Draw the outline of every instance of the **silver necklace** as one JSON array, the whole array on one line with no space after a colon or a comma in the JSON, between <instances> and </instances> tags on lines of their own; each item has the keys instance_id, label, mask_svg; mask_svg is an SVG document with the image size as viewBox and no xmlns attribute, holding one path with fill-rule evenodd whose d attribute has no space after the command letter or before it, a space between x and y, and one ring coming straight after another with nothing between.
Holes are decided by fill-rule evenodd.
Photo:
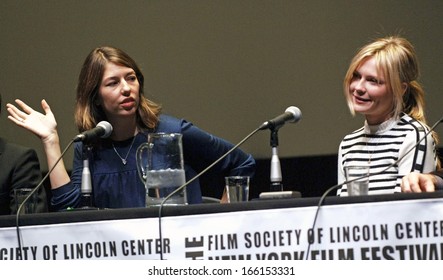
<instances>
[{"instance_id":1,"label":"silver necklace","mask_svg":"<svg viewBox=\"0 0 443 280\"><path fill-rule=\"evenodd\" d=\"M127 164L127 159L130 152L135 141L135 137L136 139L135 135L130 146L126 154L125 158L122 158L116 149L114 145L114 143L112 143L112 144L114 151L121 160L124 166L125 165Z\"/></svg>"},{"instance_id":2,"label":"silver necklace","mask_svg":"<svg viewBox=\"0 0 443 280\"><path fill-rule=\"evenodd\" d=\"M376 137L373 142L372 139L369 138L367 134L365 134L365 138L367 138L366 145L366 150L367 148L369 158L368 159L368 164L371 165L372 156L375 151L370 149L370 145L371 147L372 145L375 150L377 146L378 146L381 140L382 139L378 136L380 135L376 133L371 135L376 136Z\"/></svg>"}]
</instances>

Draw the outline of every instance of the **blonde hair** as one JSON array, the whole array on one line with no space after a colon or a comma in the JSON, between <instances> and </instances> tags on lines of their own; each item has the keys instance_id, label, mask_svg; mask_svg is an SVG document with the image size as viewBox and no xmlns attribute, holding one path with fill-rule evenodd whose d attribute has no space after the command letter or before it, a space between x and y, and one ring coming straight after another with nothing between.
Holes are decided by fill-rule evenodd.
<instances>
[{"instance_id":1,"label":"blonde hair","mask_svg":"<svg viewBox=\"0 0 443 280\"><path fill-rule=\"evenodd\" d=\"M415 50L412 44L404 38L396 36L388 36L390 37L380 38L362 47L357 53L352 60L345 76L343 84L344 92L348 106L352 115L355 115L352 99L349 93L349 87L356 69L366 61L371 58L375 58L377 69L384 73L388 91L392 93L393 97L393 116L398 117L403 112L407 114L429 128L425 116L425 102L424 97L425 93L423 88L418 81L419 73L419 68L418 61ZM432 130L432 135L436 145L438 142L438 138L436 133Z\"/></svg>"}]
</instances>

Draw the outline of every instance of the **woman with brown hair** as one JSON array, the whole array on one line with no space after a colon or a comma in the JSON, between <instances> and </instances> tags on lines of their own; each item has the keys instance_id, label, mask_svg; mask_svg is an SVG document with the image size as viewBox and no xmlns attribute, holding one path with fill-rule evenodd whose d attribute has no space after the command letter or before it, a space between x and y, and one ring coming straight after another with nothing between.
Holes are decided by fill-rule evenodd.
<instances>
[{"instance_id":1,"label":"woman with brown hair","mask_svg":"<svg viewBox=\"0 0 443 280\"><path fill-rule=\"evenodd\" d=\"M185 120L161 114L161 106L144 97L144 77L134 60L122 50L112 47L101 47L93 50L87 57L80 72L77 89L75 112L75 122L80 133L93 128L101 121L108 121L114 129L108 139L101 139L93 145L92 151L87 151L92 178L94 206L100 208L114 208L145 207L146 191L144 185L138 176L135 156L137 148L146 141L146 133L153 132L181 133L183 137L183 149L186 180L190 179L231 149L233 145L198 128ZM20 100L15 101L21 109L8 103L9 119L19 126L26 128L41 138L47 156L48 168L52 168L61 155L56 120L47 102L43 99L42 104L44 114L37 112ZM83 165L83 143L76 143L72 173L70 177L62 162L58 163L50 175L52 194L52 209L57 210L79 206L81 194L81 177ZM233 175L253 176L255 169L255 162L252 156L237 149L214 166L212 171L219 175L222 181L224 176ZM199 181L196 180L187 186L188 203L201 203L202 197Z\"/></svg>"}]
</instances>

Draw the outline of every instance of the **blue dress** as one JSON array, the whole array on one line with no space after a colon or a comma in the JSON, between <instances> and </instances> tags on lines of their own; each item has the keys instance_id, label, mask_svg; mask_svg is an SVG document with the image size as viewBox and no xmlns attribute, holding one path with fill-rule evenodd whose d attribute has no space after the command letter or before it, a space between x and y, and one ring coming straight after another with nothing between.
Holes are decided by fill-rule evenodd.
<instances>
[{"instance_id":1,"label":"blue dress","mask_svg":"<svg viewBox=\"0 0 443 280\"><path fill-rule=\"evenodd\" d=\"M137 172L136 159L136 149L147 140L146 134L141 132L133 138L118 142L114 142L109 139L102 139L98 148L94 148L88 154L92 182L94 206L98 208L122 208L145 207L145 198L146 194L144 185ZM153 132L182 133L184 162L187 181L211 164L234 146L230 143L222 139L212 135L200 129L188 121L161 114L158 126ZM53 190L52 189L51 209L55 211L66 209L70 207L75 208L79 206L81 195L81 184L83 164L83 143L75 143L73 166L70 183ZM253 176L255 172L255 159L238 148L211 169L211 173L219 174L221 178L230 175L238 175ZM195 180L186 187L189 204L201 203L202 197L199 181ZM131 146L125 166L115 152L112 143L121 156L125 156Z\"/></svg>"}]
</instances>

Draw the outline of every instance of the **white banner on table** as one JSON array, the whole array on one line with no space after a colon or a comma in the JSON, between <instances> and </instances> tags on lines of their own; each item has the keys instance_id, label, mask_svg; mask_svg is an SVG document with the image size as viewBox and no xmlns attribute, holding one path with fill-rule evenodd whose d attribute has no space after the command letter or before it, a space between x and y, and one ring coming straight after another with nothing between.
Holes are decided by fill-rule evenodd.
<instances>
[{"instance_id":1,"label":"white banner on table","mask_svg":"<svg viewBox=\"0 0 443 280\"><path fill-rule=\"evenodd\" d=\"M22 255L18 247L16 228L0 228L0 260L13 259L67 260L88 259L167 259L230 260L295 260L314 259L319 260L364 259L443 259L443 199L425 199L325 206L321 208L314 229L312 227L317 207L304 207L168 217L161 218L162 241L159 237L159 219L155 218L97 221L21 227L22 244Z\"/></svg>"}]
</instances>

